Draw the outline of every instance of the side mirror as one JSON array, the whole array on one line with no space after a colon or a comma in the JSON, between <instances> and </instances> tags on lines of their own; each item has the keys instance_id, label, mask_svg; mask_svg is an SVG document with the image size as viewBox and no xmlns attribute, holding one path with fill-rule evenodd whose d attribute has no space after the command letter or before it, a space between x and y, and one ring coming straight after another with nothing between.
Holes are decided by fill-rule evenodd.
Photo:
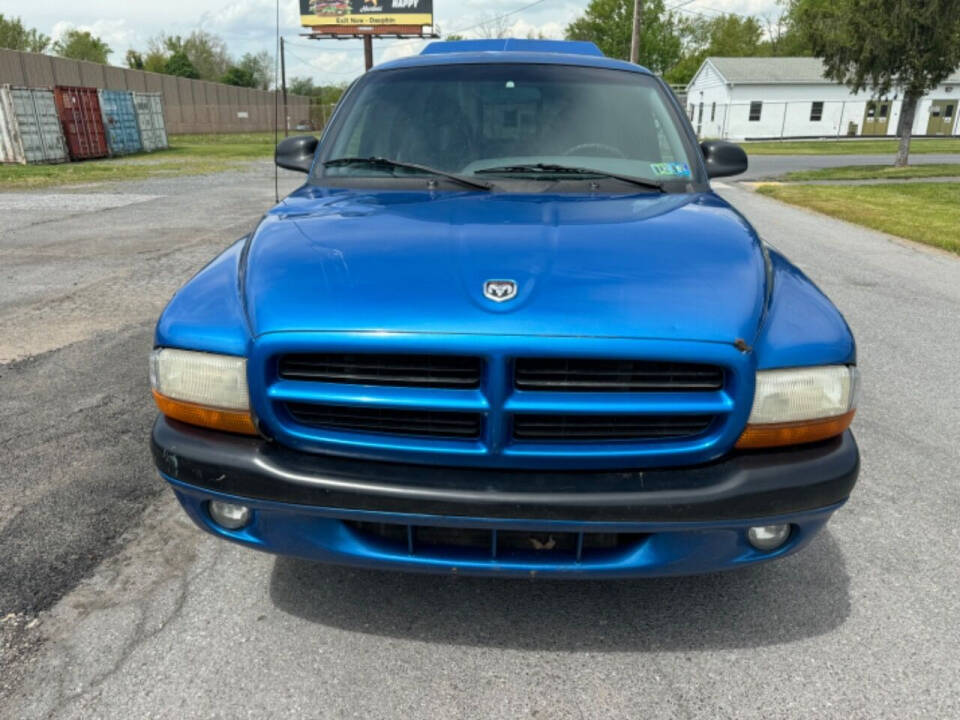
<instances>
[{"instance_id":1,"label":"side mirror","mask_svg":"<svg viewBox=\"0 0 960 720\"><path fill-rule=\"evenodd\" d=\"M737 175L745 172L748 168L748 158L743 148L736 144L723 141L706 141L700 144L705 162L708 177L713 178Z\"/></svg>"},{"instance_id":2,"label":"side mirror","mask_svg":"<svg viewBox=\"0 0 960 720\"><path fill-rule=\"evenodd\" d=\"M285 169L307 173L310 171L319 141L315 136L298 136L285 139L278 144L275 153L275 162L277 166Z\"/></svg>"}]
</instances>

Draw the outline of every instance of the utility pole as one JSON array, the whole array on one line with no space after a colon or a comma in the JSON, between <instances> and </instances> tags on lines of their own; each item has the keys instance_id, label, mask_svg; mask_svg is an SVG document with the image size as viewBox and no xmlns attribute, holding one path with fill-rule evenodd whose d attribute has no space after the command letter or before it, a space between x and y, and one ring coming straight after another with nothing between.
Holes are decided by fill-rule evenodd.
<instances>
[{"instance_id":1,"label":"utility pole","mask_svg":"<svg viewBox=\"0 0 960 720\"><path fill-rule=\"evenodd\" d=\"M630 55L630 61L634 64L639 64L640 37L640 31L642 22L643 8L643 0L634 0L633 24Z\"/></svg>"},{"instance_id":2,"label":"utility pole","mask_svg":"<svg viewBox=\"0 0 960 720\"><path fill-rule=\"evenodd\" d=\"M289 136L289 121L288 100L286 80L285 69L285 50L284 39L281 35L280 43L281 77L283 99L284 117L284 134L285 138Z\"/></svg>"}]
</instances>

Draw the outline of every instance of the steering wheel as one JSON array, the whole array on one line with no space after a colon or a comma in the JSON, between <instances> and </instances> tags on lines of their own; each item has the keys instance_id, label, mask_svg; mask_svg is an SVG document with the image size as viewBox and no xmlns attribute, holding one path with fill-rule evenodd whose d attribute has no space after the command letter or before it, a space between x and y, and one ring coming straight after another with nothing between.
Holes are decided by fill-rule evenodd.
<instances>
[{"instance_id":1,"label":"steering wheel","mask_svg":"<svg viewBox=\"0 0 960 720\"><path fill-rule=\"evenodd\" d=\"M613 157L627 158L623 151L613 146L607 144L596 142L577 144L561 154L564 156L569 156L574 155L580 151L590 148L601 150Z\"/></svg>"}]
</instances>

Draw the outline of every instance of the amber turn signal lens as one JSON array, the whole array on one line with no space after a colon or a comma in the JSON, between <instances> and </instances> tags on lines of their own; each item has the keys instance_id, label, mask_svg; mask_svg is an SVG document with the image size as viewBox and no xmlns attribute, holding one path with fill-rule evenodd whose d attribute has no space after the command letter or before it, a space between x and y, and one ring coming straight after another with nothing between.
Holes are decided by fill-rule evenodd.
<instances>
[{"instance_id":1,"label":"amber turn signal lens","mask_svg":"<svg viewBox=\"0 0 960 720\"><path fill-rule=\"evenodd\" d=\"M816 420L787 423L748 425L735 446L739 449L754 449L806 444L823 440L840 435L848 429L855 414L855 409L843 415Z\"/></svg>"},{"instance_id":2,"label":"amber turn signal lens","mask_svg":"<svg viewBox=\"0 0 960 720\"><path fill-rule=\"evenodd\" d=\"M154 390L153 395L160 412L167 417L190 424L233 433L249 435L259 435L249 412L221 410L179 400L172 399L161 394Z\"/></svg>"}]
</instances>

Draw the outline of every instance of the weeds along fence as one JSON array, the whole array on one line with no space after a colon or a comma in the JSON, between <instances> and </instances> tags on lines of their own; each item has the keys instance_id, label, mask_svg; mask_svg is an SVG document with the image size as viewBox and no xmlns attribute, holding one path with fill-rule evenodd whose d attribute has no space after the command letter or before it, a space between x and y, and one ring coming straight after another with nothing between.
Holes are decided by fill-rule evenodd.
<instances>
[{"instance_id":1,"label":"weeds along fence","mask_svg":"<svg viewBox=\"0 0 960 720\"><path fill-rule=\"evenodd\" d=\"M137 92L156 92L162 94L167 133L228 133L266 131L274 128L276 93L214 83L38 54L0 49L0 83L33 88L50 88L56 86L73 86L112 90L129 90ZM292 131L298 124L310 121L309 98L288 94L287 124ZM284 127L282 98L280 104L280 129Z\"/></svg>"}]
</instances>

